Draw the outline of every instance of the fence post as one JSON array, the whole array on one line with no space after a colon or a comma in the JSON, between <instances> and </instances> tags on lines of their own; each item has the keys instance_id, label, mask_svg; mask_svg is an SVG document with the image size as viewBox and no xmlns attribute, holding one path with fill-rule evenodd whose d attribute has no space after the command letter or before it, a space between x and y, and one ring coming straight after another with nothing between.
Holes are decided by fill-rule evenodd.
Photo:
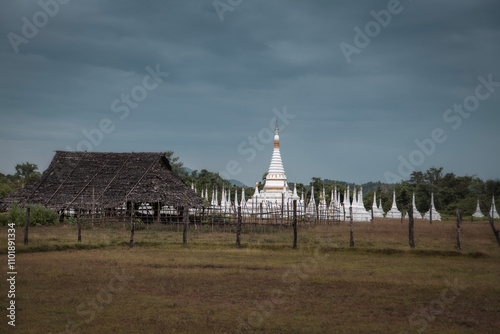
<instances>
[{"instance_id":1,"label":"fence post","mask_svg":"<svg viewBox=\"0 0 500 334\"><path fill-rule=\"evenodd\" d=\"M263 204L261 201L260 206L260 213L261 223L263 223Z\"/></svg>"},{"instance_id":2,"label":"fence post","mask_svg":"<svg viewBox=\"0 0 500 334\"><path fill-rule=\"evenodd\" d=\"M80 215L80 209L77 209L77 215L76 220L77 218L78 235L78 242L81 242L81 232Z\"/></svg>"},{"instance_id":3,"label":"fence post","mask_svg":"<svg viewBox=\"0 0 500 334\"><path fill-rule=\"evenodd\" d=\"M28 238L29 220L30 212L30 208L28 205L26 212L26 217L24 233L24 245L28 245Z\"/></svg>"},{"instance_id":4,"label":"fence post","mask_svg":"<svg viewBox=\"0 0 500 334\"><path fill-rule=\"evenodd\" d=\"M409 219L409 245L411 249L413 249L415 248L414 237L414 225L413 210L413 206L411 205L409 205L408 213Z\"/></svg>"},{"instance_id":5,"label":"fence post","mask_svg":"<svg viewBox=\"0 0 500 334\"><path fill-rule=\"evenodd\" d=\"M284 222L284 193L282 193L281 209L281 224L285 223Z\"/></svg>"},{"instance_id":6,"label":"fence post","mask_svg":"<svg viewBox=\"0 0 500 334\"><path fill-rule=\"evenodd\" d=\"M94 186L92 189L92 229L94 228L95 218L95 199Z\"/></svg>"},{"instance_id":7,"label":"fence post","mask_svg":"<svg viewBox=\"0 0 500 334\"><path fill-rule=\"evenodd\" d=\"M130 244L130 248L132 248L134 243L134 239L135 225L134 214L135 216L134 208L134 204L135 203L131 202L131 229Z\"/></svg>"},{"instance_id":8,"label":"fence post","mask_svg":"<svg viewBox=\"0 0 500 334\"><path fill-rule=\"evenodd\" d=\"M371 223L374 223L374 216L373 207L372 205L371 212Z\"/></svg>"},{"instance_id":9,"label":"fence post","mask_svg":"<svg viewBox=\"0 0 500 334\"><path fill-rule=\"evenodd\" d=\"M294 236L293 245L293 249L296 249L297 247L297 200L293 200L293 224Z\"/></svg>"},{"instance_id":10,"label":"fence post","mask_svg":"<svg viewBox=\"0 0 500 334\"><path fill-rule=\"evenodd\" d=\"M186 205L183 209L183 220L184 224L183 231L183 247L187 247L187 234L189 219L189 210L187 206Z\"/></svg>"},{"instance_id":11,"label":"fence post","mask_svg":"<svg viewBox=\"0 0 500 334\"><path fill-rule=\"evenodd\" d=\"M431 225L432 223L432 216L433 206L431 203L430 208L430 214L429 219Z\"/></svg>"},{"instance_id":12,"label":"fence post","mask_svg":"<svg viewBox=\"0 0 500 334\"><path fill-rule=\"evenodd\" d=\"M458 251L461 251L461 216L459 208L456 208L457 222L457 247Z\"/></svg>"},{"instance_id":13,"label":"fence post","mask_svg":"<svg viewBox=\"0 0 500 334\"><path fill-rule=\"evenodd\" d=\"M354 247L353 230L353 219L352 210L352 206L349 207L350 213L350 247Z\"/></svg>"},{"instance_id":14,"label":"fence post","mask_svg":"<svg viewBox=\"0 0 500 334\"><path fill-rule=\"evenodd\" d=\"M346 219L346 214L345 207L344 203L342 203L343 211L343 219L344 223Z\"/></svg>"},{"instance_id":15,"label":"fence post","mask_svg":"<svg viewBox=\"0 0 500 334\"><path fill-rule=\"evenodd\" d=\"M491 214L492 210L490 210L489 209L488 214L489 223L491 227L496 239L499 246L500 246L500 234L499 230L496 229L494 225L494 219L492 215Z\"/></svg>"},{"instance_id":16,"label":"fence post","mask_svg":"<svg viewBox=\"0 0 500 334\"><path fill-rule=\"evenodd\" d=\"M316 218L315 225L319 225L319 204L315 206L316 212Z\"/></svg>"},{"instance_id":17,"label":"fence post","mask_svg":"<svg viewBox=\"0 0 500 334\"><path fill-rule=\"evenodd\" d=\"M161 223L161 203L162 202L158 201L157 206L157 222L160 223Z\"/></svg>"},{"instance_id":18,"label":"fence post","mask_svg":"<svg viewBox=\"0 0 500 334\"><path fill-rule=\"evenodd\" d=\"M238 206L237 215L237 221L236 240L236 247L240 248L241 246L240 242L241 228L242 221L241 210L241 206Z\"/></svg>"}]
</instances>

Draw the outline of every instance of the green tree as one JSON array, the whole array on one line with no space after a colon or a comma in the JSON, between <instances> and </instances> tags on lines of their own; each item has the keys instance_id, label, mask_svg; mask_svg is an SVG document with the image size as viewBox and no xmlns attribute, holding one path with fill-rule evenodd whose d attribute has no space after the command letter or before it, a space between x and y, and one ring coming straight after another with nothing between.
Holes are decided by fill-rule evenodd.
<instances>
[{"instance_id":1,"label":"green tree","mask_svg":"<svg viewBox=\"0 0 500 334\"><path fill-rule=\"evenodd\" d=\"M410 176L410 180L409 182L416 185L417 184L424 183L426 179L424 173L420 171L414 171Z\"/></svg>"},{"instance_id":2,"label":"green tree","mask_svg":"<svg viewBox=\"0 0 500 334\"><path fill-rule=\"evenodd\" d=\"M174 152L169 150L165 152L165 156L169 162L173 172L185 183L188 184L190 180L191 179L189 174L184 167L183 163L180 160L178 156L174 157Z\"/></svg>"},{"instance_id":3,"label":"green tree","mask_svg":"<svg viewBox=\"0 0 500 334\"><path fill-rule=\"evenodd\" d=\"M438 168L432 167L428 169L425 174L425 178L428 183L436 185L441 181L442 177L442 175L443 167Z\"/></svg>"},{"instance_id":4,"label":"green tree","mask_svg":"<svg viewBox=\"0 0 500 334\"><path fill-rule=\"evenodd\" d=\"M21 183L21 187L23 187L37 181L40 178L41 174L36 170L38 170L38 166L36 164L32 164L28 162L21 164L17 164L15 167L16 172L15 177L19 179Z\"/></svg>"}]
</instances>

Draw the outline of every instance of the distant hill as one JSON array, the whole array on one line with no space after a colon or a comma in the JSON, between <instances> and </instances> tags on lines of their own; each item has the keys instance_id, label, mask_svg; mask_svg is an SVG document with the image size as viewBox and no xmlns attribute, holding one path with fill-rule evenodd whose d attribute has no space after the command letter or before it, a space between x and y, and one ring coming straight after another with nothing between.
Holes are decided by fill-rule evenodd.
<instances>
[{"instance_id":1,"label":"distant hill","mask_svg":"<svg viewBox=\"0 0 500 334\"><path fill-rule=\"evenodd\" d=\"M193 171L193 170L187 167L183 166L182 168L186 171L191 174Z\"/></svg>"},{"instance_id":2,"label":"distant hill","mask_svg":"<svg viewBox=\"0 0 500 334\"><path fill-rule=\"evenodd\" d=\"M244 187L246 188L249 187L240 181L235 179L229 179L228 181L234 186L240 187Z\"/></svg>"},{"instance_id":3,"label":"distant hill","mask_svg":"<svg viewBox=\"0 0 500 334\"><path fill-rule=\"evenodd\" d=\"M383 191L394 188L394 184L389 184L378 181L379 182L368 182L360 185L363 187L363 192L365 193L371 191L376 191L379 186ZM326 184L335 184L344 186L348 186L349 185L352 189L355 185L359 187L359 184L357 185L353 183L350 183L342 181L332 180L326 179L322 181Z\"/></svg>"}]
</instances>

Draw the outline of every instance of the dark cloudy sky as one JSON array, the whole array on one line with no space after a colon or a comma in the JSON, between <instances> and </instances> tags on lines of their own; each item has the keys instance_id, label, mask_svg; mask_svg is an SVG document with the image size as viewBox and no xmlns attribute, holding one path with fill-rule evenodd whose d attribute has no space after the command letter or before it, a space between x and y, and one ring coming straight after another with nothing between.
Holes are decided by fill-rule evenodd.
<instances>
[{"instance_id":1,"label":"dark cloudy sky","mask_svg":"<svg viewBox=\"0 0 500 334\"><path fill-rule=\"evenodd\" d=\"M500 109L500 2L495 0L406 0L398 1L262 0L180 0L64 1L56 7L55 0L45 0L47 15L36 0L24 1L1 1L0 6L0 173L13 173L15 164L27 161L38 164L42 171L47 167L55 150L86 149L97 151L174 151L189 168L223 172L250 185L267 171L272 151L269 133L276 116L280 114L281 153L289 181L306 182L315 176L359 183L405 177L410 169L425 170L433 165L461 175L476 175L484 179L500 178ZM148 73L160 71L155 79ZM94 142L87 141L84 131ZM381 22L377 24L372 10Z\"/></svg>"}]
</instances>

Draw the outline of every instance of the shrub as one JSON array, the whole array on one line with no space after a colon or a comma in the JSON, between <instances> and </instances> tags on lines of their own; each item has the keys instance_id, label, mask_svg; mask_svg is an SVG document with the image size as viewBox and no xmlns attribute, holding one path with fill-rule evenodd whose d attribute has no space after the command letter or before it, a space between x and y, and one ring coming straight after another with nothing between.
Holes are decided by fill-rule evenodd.
<instances>
[{"instance_id":1,"label":"shrub","mask_svg":"<svg viewBox=\"0 0 500 334\"><path fill-rule=\"evenodd\" d=\"M54 225L58 223L59 216L54 210L46 208L41 205L30 205L30 226L49 225ZM21 207L16 201L11 206L7 214L7 223L13 223L17 226L24 226L26 218L26 208ZM0 221L0 225L4 223Z\"/></svg>"},{"instance_id":2,"label":"shrub","mask_svg":"<svg viewBox=\"0 0 500 334\"><path fill-rule=\"evenodd\" d=\"M15 226L24 226L25 221L26 217L26 209L21 207L17 202L13 202L11 206L8 211L7 218L8 216L8 223L14 223Z\"/></svg>"},{"instance_id":3,"label":"shrub","mask_svg":"<svg viewBox=\"0 0 500 334\"><path fill-rule=\"evenodd\" d=\"M8 223L8 218L7 213L0 213L0 226L6 226Z\"/></svg>"},{"instance_id":4,"label":"shrub","mask_svg":"<svg viewBox=\"0 0 500 334\"><path fill-rule=\"evenodd\" d=\"M65 217L64 222L69 225L73 225L77 223L77 218L75 216L71 216L69 217Z\"/></svg>"},{"instance_id":5,"label":"shrub","mask_svg":"<svg viewBox=\"0 0 500 334\"><path fill-rule=\"evenodd\" d=\"M59 215L53 209L46 208L41 205L37 204L38 205L30 205L30 226L49 225L55 225L59 223Z\"/></svg>"}]
</instances>

